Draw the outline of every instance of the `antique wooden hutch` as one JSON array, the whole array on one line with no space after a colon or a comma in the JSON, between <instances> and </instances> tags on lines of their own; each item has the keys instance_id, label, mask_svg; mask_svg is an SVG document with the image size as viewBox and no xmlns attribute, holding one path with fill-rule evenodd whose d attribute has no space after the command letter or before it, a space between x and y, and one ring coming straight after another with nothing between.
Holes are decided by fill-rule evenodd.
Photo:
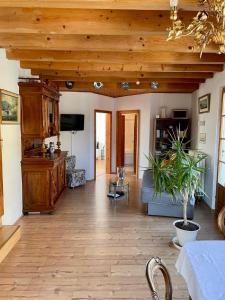
<instances>
[{"instance_id":1,"label":"antique wooden hutch","mask_svg":"<svg viewBox=\"0 0 225 300\"><path fill-rule=\"evenodd\" d=\"M21 128L22 150L22 173L23 195L23 213L26 214L29 212L50 212L54 211L56 203L65 186L65 159L66 153L61 151L59 138L60 134L59 121L59 99L60 95L57 86L50 82L46 81L29 79L31 80L22 80L19 84L21 100ZM48 153L48 145L46 145L44 139L57 136L57 148L53 154Z\"/></svg>"}]
</instances>

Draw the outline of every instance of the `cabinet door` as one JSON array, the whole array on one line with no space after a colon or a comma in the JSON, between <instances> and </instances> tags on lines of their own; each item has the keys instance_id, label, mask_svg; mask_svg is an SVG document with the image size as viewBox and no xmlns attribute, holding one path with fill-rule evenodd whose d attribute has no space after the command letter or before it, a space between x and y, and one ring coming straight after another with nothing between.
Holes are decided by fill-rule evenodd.
<instances>
[{"instance_id":1,"label":"cabinet door","mask_svg":"<svg viewBox=\"0 0 225 300\"><path fill-rule=\"evenodd\" d=\"M26 135L28 137L43 137L43 126L42 115L41 98L41 94L39 93L27 93L23 92L22 94L21 92L21 108L22 112L21 125L22 135Z\"/></svg>"},{"instance_id":2,"label":"cabinet door","mask_svg":"<svg viewBox=\"0 0 225 300\"><path fill-rule=\"evenodd\" d=\"M43 136L45 137L49 137L50 135L50 130L49 113L49 100L47 96L42 96L42 120Z\"/></svg>"},{"instance_id":3,"label":"cabinet door","mask_svg":"<svg viewBox=\"0 0 225 300\"><path fill-rule=\"evenodd\" d=\"M56 201L58 193L58 168L57 167L53 168L50 172L50 187L51 201L51 205L54 206L54 204Z\"/></svg>"},{"instance_id":4,"label":"cabinet door","mask_svg":"<svg viewBox=\"0 0 225 300\"><path fill-rule=\"evenodd\" d=\"M53 105L54 115L54 135L58 135L60 133L59 118L59 101L57 100L56 99L53 103L54 107Z\"/></svg>"},{"instance_id":5,"label":"cabinet door","mask_svg":"<svg viewBox=\"0 0 225 300\"><path fill-rule=\"evenodd\" d=\"M26 213L26 211L40 212L47 211L51 209L50 201L49 200L50 196L49 189L49 174L47 170L35 169L37 170L23 169L22 173L23 177L23 209Z\"/></svg>"},{"instance_id":6,"label":"cabinet door","mask_svg":"<svg viewBox=\"0 0 225 300\"><path fill-rule=\"evenodd\" d=\"M63 160L58 166L58 179L59 193L61 193L64 188L65 184L65 161Z\"/></svg>"}]
</instances>

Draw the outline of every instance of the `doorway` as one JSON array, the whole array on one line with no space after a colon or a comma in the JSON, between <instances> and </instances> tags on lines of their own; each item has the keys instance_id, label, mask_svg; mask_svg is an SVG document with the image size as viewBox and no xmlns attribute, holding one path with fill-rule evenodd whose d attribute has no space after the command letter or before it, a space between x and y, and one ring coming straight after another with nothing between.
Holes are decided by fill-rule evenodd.
<instances>
[{"instance_id":1,"label":"doorway","mask_svg":"<svg viewBox=\"0 0 225 300\"><path fill-rule=\"evenodd\" d=\"M95 129L94 138L94 177L106 174L111 174L112 148L112 112L110 111L95 110L94 114L94 131Z\"/></svg>"},{"instance_id":2,"label":"doorway","mask_svg":"<svg viewBox=\"0 0 225 300\"><path fill-rule=\"evenodd\" d=\"M128 110L126 111L117 111L117 126L116 159L117 167L120 166L126 167L125 168L126 173L130 175L134 175L138 176L138 168L139 146L139 130L140 110Z\"/></svg>"}]
</instances>

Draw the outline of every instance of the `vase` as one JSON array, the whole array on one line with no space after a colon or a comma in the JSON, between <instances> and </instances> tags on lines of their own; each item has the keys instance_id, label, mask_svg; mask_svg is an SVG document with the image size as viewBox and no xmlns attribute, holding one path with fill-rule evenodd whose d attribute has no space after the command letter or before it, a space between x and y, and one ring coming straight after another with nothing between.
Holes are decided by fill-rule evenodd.
<instances>
[{"instance_id":1,"label":"vase","mask_svg":"<svg viewBox=\"0 0 225 300\"><path fill-rule=\"evenodd\" d=\"M125 179L125 168L123 167L117 167L117 175L119 180L122 181Z\"/></svg>"}]
</instances>

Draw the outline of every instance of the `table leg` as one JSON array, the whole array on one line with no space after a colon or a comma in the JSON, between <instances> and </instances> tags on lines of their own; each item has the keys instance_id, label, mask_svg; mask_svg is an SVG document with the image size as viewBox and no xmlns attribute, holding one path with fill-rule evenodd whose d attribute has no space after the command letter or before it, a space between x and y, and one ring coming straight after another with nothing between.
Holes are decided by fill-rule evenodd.
<instances>
[{"instance_id":1,"label":"table leg","mask_svg":"<svg viewBox=\"0 0 225 300\"><path fill-rule=\"evenodd\" d=\"M114 200L115 206L117 201L116 198L116 194L117 190L115 185L114 188L114 198L113 198Z\"/></svg>"}]
</instances>

